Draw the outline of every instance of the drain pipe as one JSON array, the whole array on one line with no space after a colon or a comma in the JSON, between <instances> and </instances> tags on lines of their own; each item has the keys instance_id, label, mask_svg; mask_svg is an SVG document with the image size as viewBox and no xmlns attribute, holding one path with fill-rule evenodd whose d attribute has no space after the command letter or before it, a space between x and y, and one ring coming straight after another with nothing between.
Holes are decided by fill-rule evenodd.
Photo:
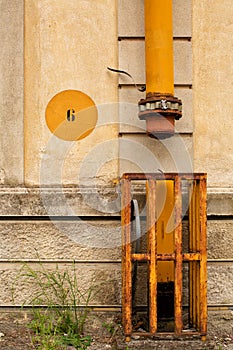
<instances>
[{"instance_id":1,"label":"drain pipe","mask_svg":"<svg viewBox=\"0 0 233 350\"><path fill-rule=\"evenodd\" d=\"M175 120L182 116L182 102L178 98L174 97L174 79L173 46L172 9L172 0L145 0L145 54L146 76L146 99L139 100L139 119L146 120L147 134L151 137L162 139L170 137L174 134ZM167 232L170 218L174 204L174 187L172 181L161 181L156 184L157 188L157 198L164 202L164 207L157 220L157 245L158 253L174 253L174 230ZM159 262L158 265L157 293L158 303L157 313L158 319L163 318L174 317L174 266L173 262Z\"/></svg>"},{"instance_id":2,"label":"drain pipe","mask_svg":"<svg viewBox=\"0 0 233 350\"><path fill-rule=\"evenodd\" d=\"M144 0L145 14L145 50L146 72L146 99L139 100L139 118L146 121L148 135L157 138L165 138L174 135L174 120L182 117L182 102L178 98L174 97L174 80L173 57L173 41L172 18L172 0Z\"/></svg>"}]
</instances>

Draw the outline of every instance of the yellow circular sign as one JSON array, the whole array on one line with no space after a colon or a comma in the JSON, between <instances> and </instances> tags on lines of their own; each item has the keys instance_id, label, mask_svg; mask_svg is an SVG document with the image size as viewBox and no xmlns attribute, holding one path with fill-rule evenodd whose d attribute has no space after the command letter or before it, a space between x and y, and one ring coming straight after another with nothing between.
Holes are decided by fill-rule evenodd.
<instances>
[{"instance_id":1,"label":"yellow circular sign","mask_svg":"<svg viewBox=\"0 0 233 350\"><path fill-rule=\"evenodd\" d=\"M49 102L47 106L45 114L46 120L47 125L51 132L59 138L63 140L70 141L74 141L79 140L86 137L92 132L96 125L98 117L97 109L94 102L89 96L82 92L77 90L65 90L55 95Z\"/></svg>"}]
</instances>

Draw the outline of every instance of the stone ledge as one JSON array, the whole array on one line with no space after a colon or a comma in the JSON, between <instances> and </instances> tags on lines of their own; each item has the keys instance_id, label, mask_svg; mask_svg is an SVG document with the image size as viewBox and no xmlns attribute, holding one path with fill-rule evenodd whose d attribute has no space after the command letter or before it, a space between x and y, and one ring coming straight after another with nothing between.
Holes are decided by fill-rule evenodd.
<instances>
[{"instance_id":1,"label":"stone ledge","mask_svg":"<svg viewBox=\"0 0 233 350\"><path fill-rule=\"evenodd\" d=\"M115 188L107 188L97 189L89 188L81 189L73 187L65 188L61 189L56 187L46 188L6 187L0 189L0 216L119 216L120 202Z\"/></svg>"},{"instance_id":2,"label":"stone ledge","mask_svg":"<svg viewBox=\"0 0 233 350\"><path fill-rule=\"evenodd\" d=\"M221 215L232 216L233 214L233 188L209 188L208 190L207 205L208 211L208 215Z\"/></svg>"},{"instance_id":3,"label":"stone ledge","mask_svg":"<svg viewBox=\"0 0 233 350\"><path fill-rule=\"evenodd\" d=\"M11 187L0 187L0 216L76 216L91 216L95 217L120 216L120 204L119 187L105 188L98 189L86 188L84 191L74 187L69 187L62 189L50 187L43 190L41 195L41 188ZM208 188L207 202L208 216L233 216L233 188ZM135 195L141 198L145 193L139 189L135 189Z\"/></svg>"}]
</instances>

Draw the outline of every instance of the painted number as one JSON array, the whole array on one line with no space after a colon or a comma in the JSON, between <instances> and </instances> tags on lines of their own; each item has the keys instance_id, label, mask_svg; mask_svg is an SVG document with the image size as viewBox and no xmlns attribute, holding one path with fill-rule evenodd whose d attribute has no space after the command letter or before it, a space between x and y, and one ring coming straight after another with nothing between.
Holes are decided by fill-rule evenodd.
<instances>
[{"instance_id":1,"label":"painted number","mask_svg":"<svg viewBox=\"0 0 233 350\"><path fill-rule=\"evenodd\" d=\"M74 115L75 111L74 109L70 109L68 110L67 111L67 119L70 123L71 120L72 122L75 121L75 113Z\"/></svg>"}]
</instances>

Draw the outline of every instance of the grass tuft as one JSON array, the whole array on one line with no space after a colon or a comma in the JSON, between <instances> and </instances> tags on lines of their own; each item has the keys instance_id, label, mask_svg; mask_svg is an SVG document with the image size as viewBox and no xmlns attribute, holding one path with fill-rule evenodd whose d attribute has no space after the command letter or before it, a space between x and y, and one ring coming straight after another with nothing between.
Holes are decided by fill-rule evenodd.
<instances>
[{"instance_id":1,"label":"grass tuft","mask_svg":"<svg viewBox=\"0 0 233 350\"><path fill-rule=\"evenodd\" d=\"M15 283L21 278L31 291L29 298L24 302L23 307L27 305L31 306L32 312L32 319L27 326L32 330L34 335L32 339L34 348L40 350L59 350L66 349L68 345L78 349L85 350L91 343L91 337L84 334L84 326L89 314L90 310L88 306L94 293L94 288L91 287L85 290L78 285L76 265L74 261L71 269L67 268L64 270L59 269L57 264L54 270L48 269L40 260L38 269L34 269L30 264L24 264L22 267ZM13 285L12 294L14 300L15 289Z\"/></svg>"}]
</instances>

